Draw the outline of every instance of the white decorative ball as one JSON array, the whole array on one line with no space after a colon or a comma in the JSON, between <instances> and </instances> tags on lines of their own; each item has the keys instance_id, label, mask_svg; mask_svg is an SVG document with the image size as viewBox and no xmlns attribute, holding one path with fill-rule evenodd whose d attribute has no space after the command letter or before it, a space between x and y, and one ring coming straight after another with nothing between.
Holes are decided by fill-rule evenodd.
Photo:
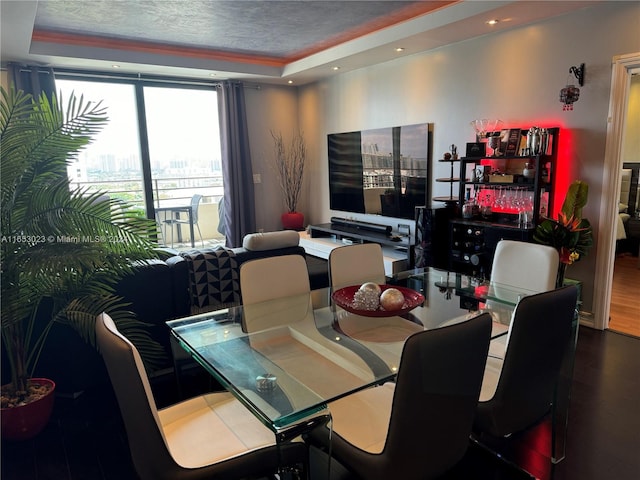
<instances>
[{"instance_id":1,"label":"white decorative ball","mask_svg":"<svg viewBox=\"0 0 640 480\"><path fill-rule=\"evenodd\" d=\"M381 287L377 284L373 282L366 282L361 285L359 289L363 291L368 290L376 292L377 296L381 294Z\"/></svg>"},{"instance_id":2,"label":"white decorative ball","mask_svg":"<svg viewBox=\"0 0 640 480\"><path fill-rule=\"evenodd\" d=\"M392 288L388 288L381 294L380 299L380 303L383 308L388 311L399 310L404 306L405 300L404 296L398 289Z\"/></svg>"}]
</instances>

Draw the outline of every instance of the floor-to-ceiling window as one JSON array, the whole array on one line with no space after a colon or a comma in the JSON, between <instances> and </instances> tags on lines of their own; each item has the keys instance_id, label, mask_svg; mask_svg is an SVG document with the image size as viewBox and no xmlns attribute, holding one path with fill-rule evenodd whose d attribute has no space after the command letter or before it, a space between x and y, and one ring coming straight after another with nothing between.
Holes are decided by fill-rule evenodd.
<instances>
[{"instance_id":1,"label":"floor-to-ceiling window","mask_svg":"<svg viewBox=\"0 0 640 480\"><path fill-rule=\"evenodd\" d=\"M73 92L77 96L83 95L86 100L101 101L107 109L110 123L68 169L69 178L74 185L93 190L99 190L110 196L126 200L145 214L159 221L160 243L191 242L189 228L170 223L181 215L166 208L190 205L193 195L200 195L201 199L197 208L197 228L194 236L222 243L217 207L223 196L223 184L217 102L218 96L214 85L194 85L186 83L147 81L137 79L87 78L65 74L56 76L56 87L66 99Z\"/></svg>"}]
</instances>

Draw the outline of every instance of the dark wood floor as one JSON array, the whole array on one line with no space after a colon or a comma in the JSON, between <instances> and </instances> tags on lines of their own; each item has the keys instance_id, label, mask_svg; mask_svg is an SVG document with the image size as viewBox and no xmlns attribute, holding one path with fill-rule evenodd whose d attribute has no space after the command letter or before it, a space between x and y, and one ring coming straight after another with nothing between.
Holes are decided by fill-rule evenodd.
<instances>
[{"instance_id":1,"label":"dark wood floor","mask_svg":"<svg viewBox=\"0 0 640 480\"><path fill-rule=\"evenodd\" d=\"M518 464L541 480L638 480L640 474L640 339L609 331L605 332L580 328L570 414L567 459L552 468L546 453L547 427L544 423L531 433L510 439L498 446L507 460ZM124 480L136 478L130 458L127 441L114 397L108 385L88 390L76 400L57 398L54 415L48 427L35 439L23 442L2 442L1 479L6 480L112 480ZM502 462L494 460L474 446L469 452L463 468L448 479L494 479L514 480L530 478L516 473ZM177 400L172 380L153 384L160 404ZM326 461L314 462L312 480L326 479Z\"/></svg>"}]
</instances>

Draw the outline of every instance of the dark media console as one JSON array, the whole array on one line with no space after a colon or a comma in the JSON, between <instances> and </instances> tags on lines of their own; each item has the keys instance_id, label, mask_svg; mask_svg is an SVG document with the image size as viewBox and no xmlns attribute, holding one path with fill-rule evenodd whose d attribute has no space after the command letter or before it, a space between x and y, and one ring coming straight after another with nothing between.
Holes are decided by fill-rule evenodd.
<instances>
[{"instance_id":1,"label":"dark media console","mask_svg":"<svg viewBox=\"0 0 640 480\"><path fill-rule=\"evenodd\" d=\"M379 243L383 248L383 253L387 256L392 256L396 258L400 255L406 262L404 268L420 268L432 266L437 268L446 269L448 257L448 222L456 213L450 208L434 208L421 206L415 208L415 232L408 232L408 235L401 235L393 232L391 227L373 223L336 217L331 217L331 223L309 226L309 238L321 241L330 239L337 244L361 243L366 242Z\"/></svg>"},{"instance_id":2,"label":"dark media console","mask_svg":"<svg viewBox=\"0 0 640 480\"><path fill-rule=\"evenodd\" d=\"M410 244L410 237L404 237L392 234L392 227L361 221L332 217L330 223L309 226L309 233L312 238L323 237L333 237L346 243L350 242L355 243L370 242L393 247L408 249Z\"/></svg>"},{"instance_id":3,"label":"dark media console","mask_svg":"<svg viewBox=\"0 0 640 480\"><path fill-rule=\"evenodd\" d=\"M338 229L345 227L352 230L354 229L359 230L378 233L386 235L390 235L392 231L392 227L373 223L337 217L331 217L331 225Z\"/></svg>"},{"instance_id":4,"label":"dark media console","mask_svg":"<svg viewBox=\"0 0 640 480\"><path fill-rule=\"evenodd\" d=\"M331 250L345 245L363 243L376 243L382 246L383 261L386 275L390 276L410 267L411 261L410 237L393 234L390 227L372 223L333 217L331 223L315 225L309 225L308 232L301 232L300 245L304 247L307 254L328 260Z\"/></svg>"}]
</instances>

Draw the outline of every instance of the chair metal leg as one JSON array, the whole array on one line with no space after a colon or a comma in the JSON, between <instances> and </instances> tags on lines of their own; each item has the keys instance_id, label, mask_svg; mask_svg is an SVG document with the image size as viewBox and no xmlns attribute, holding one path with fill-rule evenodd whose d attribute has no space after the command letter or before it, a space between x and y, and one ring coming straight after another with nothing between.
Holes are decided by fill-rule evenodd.
<instances>
[{"instance_id":1,"label":"chair metal leg","mask_svg":"<svg viewBox=\"0 0 640 480\"><path fill-rule=\"evenodd\" d=\"M163 241L166 247L167 233L167 228L170 228L171 230L171 246L173 249L173 229L172 224L164 222L163 233Z\"/></svg>"},{"instance_id":2,"label":"chair metal leg","mask_svg":"<svg viewBox=\"0 0 640 480\"><path fill-rule=\"evenodd\" d=\"M576 312L572 329L572 336L570 340L570 345L566 352L562 365L556 388L552 411L551 460L553 464L557 464L565 458L568 426L569 408L573 376L575 353L577 346L577 342L579 326L579 314Z\"/></svg>"},{"instance_id":3,"label":"chair metal leg","mask_svg":"<svg viewBox=\"0 0 640 480\"><path fill-rule=\"evenodd\" d=\"M499 461L512 468L528 475L532 475L516 463L508 459L504 456L495 450L484 443L472 432L469 438L470 442L480 448Z\"/></svg>"},{"instance_id":4,"label":"chair metal leg","mask_svg":"<svg viewBox=\"0 0 640 480\"><path fill-rule=\"evenodd\" d=\"M204 243L200 228L199 229L199 225L198 223L194 224L196 225L201 241L203 249L204 247Z\"/></svg>"}]
</instances>

